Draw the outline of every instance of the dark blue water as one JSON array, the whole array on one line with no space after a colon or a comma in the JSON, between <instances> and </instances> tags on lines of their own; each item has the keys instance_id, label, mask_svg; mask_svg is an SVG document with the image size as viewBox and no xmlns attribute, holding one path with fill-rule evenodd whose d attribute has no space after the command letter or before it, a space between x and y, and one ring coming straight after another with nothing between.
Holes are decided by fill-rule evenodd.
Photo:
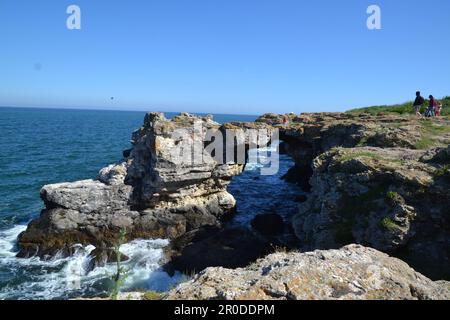
<instances>
[{"instance_id":1,"label":"dark blue water","mask_svg":"<svg viewBox=\"0 0 450 320\"><path fill-rule=\"evenodd\" d=\"M131 133L143 124L144 112L101 111L82 110L0 108L0 299L41 299L64 298L105 294L107 290L108 275L114 271L109 266L86 274L82 272L92 248L80 248L79 253L73 257L63 259L56 257L51 261L41 261L36 258L22 260L14 258L16 237L30 220L38 216L43 205L39 197L39 189L46 184L95 178L99 169L120 159L123 151L130 146ZM291 159L282 156L279 173L274 176L260 177L256 170L250 169L233 180L230 190L238 202L238 213L235 220L239 223L248 223L254 215L273 210L286 214L293 208L291 203L282 201L274 202L272 196L278 194L298 194L298 190L293 186L280 181L280 177L292 166ZM164 290L180 280L181 276L170 277L159 269L158 261L162 255L162 249L168 242L163 240L143 240L127 244L123 251L133 259L128 264L133 270L125 286L130 289L143 288L141 289ZM214 115L214 119L221 123L233 121L252 121L257 118L253 116ZM170 117L174 115L169 113L165 117Z\"/></svg>"}]
</instances>

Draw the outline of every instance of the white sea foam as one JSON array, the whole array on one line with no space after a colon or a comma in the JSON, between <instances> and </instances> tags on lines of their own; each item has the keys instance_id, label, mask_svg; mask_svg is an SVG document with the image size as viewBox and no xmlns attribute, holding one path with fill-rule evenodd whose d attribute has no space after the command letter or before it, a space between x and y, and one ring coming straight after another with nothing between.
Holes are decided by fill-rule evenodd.
<instances>
[{"instance_id":1,"label":"white sea foam","mask_svg":"<svg viewBox=\"0 0 450 320\"><path fill-rule=\"evenodd\" d=\"M267 147L249 150L248 153L249 159L253 159L257 161L250 161L246 164L245 169L245 171L254 171L264 167L268 164L269 156L268 158L268 153L274 152L278 152L277 151L278 142L274 142L271 146L272 147Z\"/></svg>"},{"instance_id":2,"label":"white sea foam","mask_svg":"<svg viewBox=\"0 0 450 320\"><path fill-rule=\"evenodd\" d=\"M22 225L18 225L10 229L3 231L0 232L0 259L4 257L14 257L16 253L15 254L14 249L17 237L20 233L26 230L26 226Z\"/></svg>"},{"instance_id":3,"label":"white sea foam","mask_svg":"<svg viewBox=\"0 0 450 320\"><path fill-rule=\"evenodd\" d=\"M17 272L23 272L22 282L9 283L0 290L0 299L51 299L73 297L85 295L94 295L107 294L108 284L110 284L110 277L116 270L115 264L109 264L104 267L96 268L89 272L88 266L91 259L90 253L94 250L95 246L77 246L75 253L71 256L64 258L56 256L50 260L44 261L36 257L28 259L19 259L15 257L17 236L26 229L26 226L16 226L10 229L0 232L0 267L7 269L17 279ZM172 277L160 269L164 247L170 243L166 240L156 239L158 240L135 240L122 246L121 251L131 259L122 265L129 272L122 289L126 291L136 289L148 289L160 291L165 291L183 279L182 275L178 273ZM8 279L2 278L1 282L5 283Z\"/></svg>"}]
</instances>

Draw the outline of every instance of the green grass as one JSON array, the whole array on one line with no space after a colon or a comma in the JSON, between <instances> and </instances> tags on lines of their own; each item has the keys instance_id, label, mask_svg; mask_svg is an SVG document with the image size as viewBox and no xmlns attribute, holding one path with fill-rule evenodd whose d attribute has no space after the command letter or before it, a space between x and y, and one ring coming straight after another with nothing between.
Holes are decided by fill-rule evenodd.
<instances>
[{"instance_id":1,"label":"green grass","mask_svg":"<svg viewBox=\"0 0 450 320\"><path fill-rule=\"evenodd\" d=\"M339 160L342 163L352 160L356 158L361 157L370 158L378 160L382 160L382 157L379 155L373 152L367 151L352 151L342 156Z\"/></svg>"},{"instance_id":2,"label":"green grass","mask_svg":"<svg viewBox=\"0 0 450 320\"><path fill-rule=\"evenodd\" d=\"M441 178L443 177L450 178L450 165L446 165L436 170L434 173L435 178Z\"/></svg>"},{"instance_id":3,"label":"green grass","mask_svg":"<svg viewBox=\"0 0 450 320\"><path fill-rule=\"evenodd\" d=\"M350 113L368 113L373 115L377 115L381 113L402 114L414 114L413 103L412 101L401 104L393 105L388 105L374 106L362 108L354 109L347 111ZM446 97L441 99L437 99L443 104L442 113L443 116L450 116L450 97ZM424 113L425 109L429 102L427 99L421 109L421 112Z\"/></svg>"},{"instance_id":4,"label":"green grass","mask_svg":"<svg viewBox=\"0 0 450 320\"><path fill-rule=\"evenodd\" d=\"M385 217L387 218L382 219L380 223L381 227L390 231L394 230L398 228L397 224L390 218L389 217Z\"/></svg>"},{"instance_id":5,"label":"green grass","mask_svg":"<svg viewBox=\"0 0 450 320\"><path fill-rule=\"evenodd\" d=\"M152 300L162 300L164 296L163 294L158 292L152 291L146 291L143 295L142 299L145 300L149 301Z\"/></svg>"},{"instance_id":6,"label":"green grass","mask_svg":"<svg viewBox=\"0 0 450 320\"><path fill-rule=\"evenodd\" d=\"M428 149L434 146L435 144L435 140L428 136L424 136L418 141L414 144L414 147L419 150L423 150Z\"/></svg>"},{"instance_id":7,"label":"green grass","mask_svg":"<svg viewBox=\"0 0 450 320\"><path fill-rule=\"evenodd\" d=\"M364 137L358 142L357 147L363 147L368 145L369 138L368 137Z\"/></svg>"},{"instance_id":8,"label":"green grass","mask_svg":"<svg viewBox=\"0 0 450 320\"><path fill-rule=\"evenodd\" d=\"M398 193L397 192L389 191L386 196L388 196L386 197L390 200L395 200L398 195Z\"/></svg>"},{"instance_id":9,"label":"green grass","mask_svg":"<svg viewBox=\"0 0 450 320\"><path fill-rule=\"evenodd\" d=\"M414 146L417 149L422 150L437 146L437 137L450 133L450 125L443 124L439 124L429 119L420 120L422 137ZM406 103L394 105L385 105L354 109L347 111L349 113L359 114L362 113L367 113L372 115L387 114L393 114L408 115L414 114L413 102L406 102ZM442 103L442 113L443 119L450 120L450 97L446 97L438 100ZM427 100L422 107L420 112L424 113L426 106L429 104ZM360 146L367 144L367 141L361 141Z\"/></svg>"},{"instance_id":10,"label":"green grass","mask_svg":"<svg viewBox=\"0 0 450 320\"><path fill-rule=\"evenodd\" d=\"M400 195L396 192L390 191L386 194L387 199L391 201L395 201L398 197Z\"/></svg>"},{"instance_id":11,"label":"green grass","mask_svg":"<svg viewBox=\"0 0 450 320\"><path fill-rule=\"evenodd\" d=\"M450 125L439 124L427 119L420 121L421 129L421 139L414 145L416 149L422 150L430 148L437 145L437 138L443 135L450 133Z\"/></svg>"},{"instance_id":12,"label":"green grass","mask_svg":"<svg viewBox=\"0 0 450 320\"><path fill-rule=\"evenodd\" d=\"M360 151L352 151L345 154L341 156L338 160L339 163L342 164L351 160L358 158L368 158L373 159L379 161L385 161L387 166L385 167L387 168L392 167L388 164L402 164L403 162L401 159L387 158L380 155L374 152L366 151L362 150Z\"/></svg>"},{"instance_id":13,"label":"green grass","mask_svg":"<svg viewBox=\"0 0 450 320\"><path fill-rule=\"evenodd\" d=\"M431 134L436 135L440 135L445 134L450 132L450 126L445 124L440 123L436 123L430 120L422 120L421 123L422 128L428 133Z\"/></svg>"}]
</instances>

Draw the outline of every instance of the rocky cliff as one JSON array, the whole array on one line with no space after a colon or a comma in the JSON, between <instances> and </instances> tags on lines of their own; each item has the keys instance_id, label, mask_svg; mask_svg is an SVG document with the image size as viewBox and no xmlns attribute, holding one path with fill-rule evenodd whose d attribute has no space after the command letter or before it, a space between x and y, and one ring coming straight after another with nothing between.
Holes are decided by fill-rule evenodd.
<instances>
[{"instance_id":1,"label":"rocky cliff","mask_svg":"<svg viewBox=\"0 0 450 320\"><path fill-rule=\"evenodd\" d=\"M450 277L450 199L449 195L450 185L449 175L450 157L450 123L445 119L421 119L409 116L354 114L337 113L333 114L319 114L289 115L290 121L288 128L282 129L281 137L286 143L285 149L296 161L296 166L287 177L305 186L310 192L306 202L302 203L292 222L301 247L304 250L338 248L349 243L359 243L400 257L426 274L438 279ZM280 115L266 115L257 120L279 127L283 120Z\"/></svg>"},{"instance_id":2,"label":"rocky cliff","mask_svg":"<svg viewBox=\"0 0 450 320\"><path fill-rule=\"evenodd\" d=\"M35 255L43 257L63 251L69 255L74 244L94 244L102 258L116 240L121 230L126 229L128 239L162 237L172 239L173 267L184 270L201 270L209 266L240 267L273 250L268 240L247 229L222 229L224 221L232 215L236 202L226 189L232 178L242 172L244 165L234 160L222 163L205 148L207 130L266 129L268 137L273 129L280 129L281 149L295 159L295 165L284 179L299 184L308 194L299 198L299 210L289 219L297 239L294 246L302 251L321 249L335 249L353 243L371 247L402 259L421 272L434 279L450 279L450 195L450 125L446 119L427 120L406 116L335 113L290 115L266 114L253 123L232 123L220 125L210 117L197 117L184 113L168 121L161 113L151 113L146 116L143 127L132 134L132 149L125 151L123 161L100 170L98 179L44 186L40 194L46 207L40 215L19 238L20 257ZM205 298L381 298L396 299L449 297L447 292L439 285L416 273L406 265L374 250L353 246L337 251L319 251L308 254L293 253L273 255L248 268L235 270L210 269L191 283L172 292L170 297ZM370 264L380 271L374 279L367 270ZM258 277L273 269L279 270L263 281ZM242 144L247 151L251 142L244 137L234 148ZM264 221L254 221L253 228L265 229ZM336 277L328 278L325 273L336 268ZM182 139L175 134L179 130L192 139ZM384 275L392 275L392 281L387 281ZM194 161L200 155L201 161ZM307 282L313 276L314 282Z\"/></svg>"},{"instance_id":3,"label":"rocky cliff","mask_svg":"<svg viewBox=\"0 0 450 320\"><path fill-rule=\"evenodd\" d=\"M166 298L170 300L187 299L210 300L321 300L325 299L342 300L402 300L406 299L413 300L450 299L450 283L444 281L434 282L413 270L405 263L373 249L355 245L350 245L339 250L317 251L304 253L294 252L279 252L270 255L245 268L239 269L209 268L195 276L193 280L180 285L169 292Z\"/></svg>"},{"instance_id":4,"label":"rocky cliff","mask_svg":"<svg viewBox=\"0 0 450 320\"><path fill-rule=\"evenodd\" d=\"M218 163L212 155L204 150L203 146L208 130L223 130L223 128L210 117L198 117L187 114L182 114L170 120L165 119L164 115L159 113L149 113L145 118L144 125L132 135L132 149L124 151L125 158L118 163L102 169L97 179L44 186L41 191L41 196L46 206L38 219L34 220L19 238L20 258L36 255L44 257L60 252L70 253L73 244L91 244L106 250L116 241L121 230L125 230L128 241L135 238L168 238L173 239L189 231L204 226L220 226L223 220L232 213L235 206L235 199L225 190L232 177L242 172L243 164L231 163ZM200 161L195 161L193 157L200 157Z\"/></svg>"}]
</instances>

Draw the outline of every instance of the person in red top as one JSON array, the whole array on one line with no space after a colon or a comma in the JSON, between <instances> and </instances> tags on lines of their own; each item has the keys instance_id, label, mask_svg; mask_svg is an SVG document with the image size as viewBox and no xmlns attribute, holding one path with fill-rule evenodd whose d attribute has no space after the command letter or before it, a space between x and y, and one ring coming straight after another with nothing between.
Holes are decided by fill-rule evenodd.
<instances>
[{"instance_id":1,"label":"person in red top","mask_svg":"<svg viewBox=\"0 0 450 320\"><path fill-rule=\"evenodd\" d=\"M427 108L425 113L425 117L434 117L435 115L435 110L434 106L435 104L435 100L433 96L431 94L429 97L429 104Z\"/></svg>"},{"instance_id":2,"label":"person in red top","mask_svg":"<svg viewBox=\"0 0 450 320\"><path fill-rule=\"evenodd\" d=\"M429 107L433 112L435 117L436 116L441 116L441 111L442 107L441 103L437 100L431 95L429 97L430 101L429 103Z\"/></svg>"}]
</instances>

